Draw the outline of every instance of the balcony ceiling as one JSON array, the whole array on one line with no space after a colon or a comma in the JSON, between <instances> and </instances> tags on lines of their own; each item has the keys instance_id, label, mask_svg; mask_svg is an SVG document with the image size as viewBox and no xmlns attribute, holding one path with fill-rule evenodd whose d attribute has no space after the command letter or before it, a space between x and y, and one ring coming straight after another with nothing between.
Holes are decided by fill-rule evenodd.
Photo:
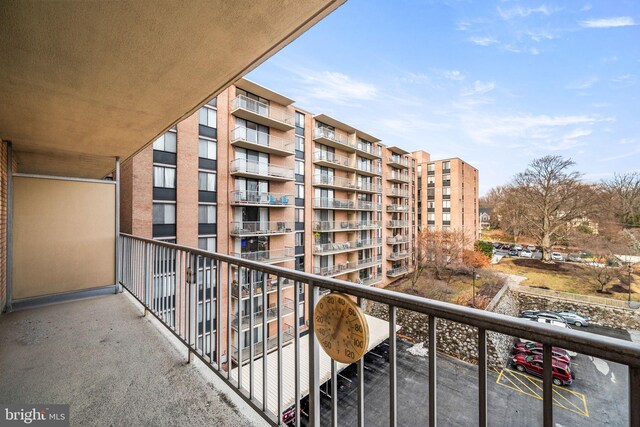
<instances>
[{"instance_id":1,"label":"balcony ceiling","mask_svg":"<svg viewBox=\"0 0 640 427\"><path fill-rule=\"evenodd\" d=\"M4 2L0 18L0 139L12 141L20 172L95 178L102 178L113 169L114 157L128 158L276 52L342 4L344 0L312 0L301 2L291 0L162 2L139 0L112 2L50 2L9 0Z\"/></svg>"}]
</instances>

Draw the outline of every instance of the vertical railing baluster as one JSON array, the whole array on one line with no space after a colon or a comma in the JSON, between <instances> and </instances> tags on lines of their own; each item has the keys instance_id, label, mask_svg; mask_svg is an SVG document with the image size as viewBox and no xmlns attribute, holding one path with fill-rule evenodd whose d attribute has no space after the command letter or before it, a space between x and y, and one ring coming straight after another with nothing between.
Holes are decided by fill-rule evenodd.
<instances>
[{"instance_id":1,"label":"vertical railing baluster","mask_svg":"<svg viewBox=\"0 0 640 427\"><path fill-rule=\"evenodd\" d=\"M364 358L362 358L357 362L358 393L357 400L358 427L364 427L365 423L365 407L364 384ZM361 297L357 297L357 304L362 308L363 302Z\"/></svg>"},{"instance_id":2,"label":"vertical railing baluster","mask_svg":"<svg viewBox=\"0 0 640 427\"><path fill-rule=\"evenodd\" d=\"M437 336L436 332L437 320L434 316L430 315L428 319L428 331L429 341L428 345L429 373L429 427L435 427L437 424L437 396L436 392L437 376L436 361L437 341L436 342Z\"/></svg>"},{"instance_id":3,"label":"vertical railing baluster","mask_svg":"<svg viewBox=\"0 0 640 427\"><path fill-rule=\"evenodd\" d=\"M332 426L334 427L338 427L338 414L337 377L337 362L332 359L331 362L331 396L332 414L331 412Z\"/></svg>"},{"instance_id":4,"label":"vertical railing baluster","mask_svg":"<svg viewBox=\"0 0 640 427\"><path fill-rule=\"evenodd\" d=\"M277 394L278 403L277 401L277 407L278 425L282 425L283 401L283 383L282 378L283 374L282 365L282 317L281 302L282 304L281 295L281 280L280 276L277 276L277 300L276 304L277 310L277 368L278 375Z\"/></svg>"},{"instance_id":5,"label":"vertical railing baluster","mask_svg":"<svg viewBox=\"0 0 640 427\"><path fill-rule=\"evenodd\" d=\"M640 367L634 366L629 366L628 371L629 380L628 385L629 426L635 427L636 426L640 426Z\"/></svg>"},{"instance_id":6,"label":"vertical railing baluster","mask_svg":"<svg viewBox=\"0 0 640 427\"><path fill-rule=\"evenodd\" d=\"M211 364L216 366L219 370L220 366L216 357L214 357L214 347L218 349L220 347L216 347L218 334L214 335L214 313L218 314L217 305L219 298L217 298L217 289L214 291L214 286L216 270L214 268L214 262L213 258L209 258L210 267L209 284L209 313L208 311L209 319L209 359ZM207 258L203 258L205 263ZM216 298L213 298L215 294Z\"/></svg>"},{"instance_id":7,"label":"vertical railing baluster","mask_svg":"<svg viewBox=\"0 0 640 427\"><path fill-rule=\"evenodd\" d=\"M194 345L196 337L195 324L197 319L195 310L196 310L197 286L194 279L196 274L196 262L195 257L190 251L187 255L187 257L189 268L186 275L187 276L189 296L187 309L189 314L188 322L189 342L188 364L192 361Z\"/></svg>"},{"instance_id":8,"label":"vertical railing baluster","mask_svg":"<svg viewBox=\"0 0 640 427\"><path fill-rule=\"evenodd\" d=\"M268 302L267 295L268 274L262 272L262 290L263 312L262 345L262 359L263 363L262 368L263 374L262 381L263 395L262 397L263 411L267 412L267 396L268 392L267 385L267 374L268 362L267 358L268 330Z\"/></svg>"},{"instance_id":9,"label":"vertical railing baluster","mask_svg":"<svg viewBox=\"0 0 640 427\"><path fill-rule=\"evenodd\" d=\"M255 314L254 297L254 284L253 279L255 274L254 270L249 270L249 297L250 299L249 306L249 373L250 384L249 385L249 395L252 400L254 396L253 390L254 380L254 355L255 357L254 348L254 318Z\"/></svg>"},{"instance_id":10,"label":"vertical railing baluster","mask_svg":"<svg viewBox=\"0 0 640 427\"><path fill-rule=\"evenodd\" d=\"M304 286L305 285L297 281L294 281L294 319L295 317L294 326L294 365L295 373L294 377L295 381L294 388L295 398L294 396L295 410L295 426L300 427L300 382L300 341L299 314L299 286Z\"/></svg>"},{"instance_id":11,"label":"vertical railing baluster","mask_svg":"<svg viewBox=\"0 0 640 427\"><path fill-rule=\"evenodd\" d=\"M543 423L544 427L553 427L553 389L552 346L544 342L543 347Z\"/></svg>"},{"instance_id":12,"label":"vertical railing baluster","mask_svg":"<svg viewBox=\"0 0 640 427\"><path fill-rule=\"evenodd\" d=\"M227 324L226 322L227 330L227 355L226 359L227 363L227 379L231 380L232 360L232 347L231 343L232 337L231 331L232 325L231 311L232 307L232 287L231 268L231 264L227 263L227 282L225 286L227 291ZM218 284L219 287L222 284ZM238 299L238 303L241 301ZM240 369L239 365L237 369Z\"/></svg>"},{"instance_id":13,"label":"vertical railing baluster","mask_svg":"<svg viewBox=\"0 0 640 427\"><path fill-rule=\"evenodd\" d=\"M238 346L238 378L239 388L242 389L243 385L242 386L243 354L243 350L242 346L243 344L242 321L242 309L243 305L242 300L242 286L241 281L243 276L241 273L244 269L238 266L237 269L238 278L237 276L238 288L238 309L237 324Z\"/></svg>"},{"instance_id":14,"label":"vertical railing baluster","mask_svg":"<svg viewBox=\"0 0 640 427\"><path fill-rule=\"evenodd\" d=\"M484 328L478 328L478 390L479 394L478 398L479 412L479 427L486 427L487 425L487 342L486 344L487 333Z\"/></svg>"},{"instance_id":15,"label":"vertical railing baluster","mask_svg":"<svg viewBox=\"0 0 640 427\"><path fill-rule=\"evenodd\" d=\"M389 426L394 427L397 425L397 353L396 330L396 306L389 306L389 373L390 415Z\"/></svg>"},{"instance_id":16,"label":"vertical railing baluster","mask_svg":"<svg viewBox=\"0 0 640 427\"><path fill-rule=\"evenodd\" d=\"M318 299L318 294L319 290L313 281L308 283L308 313L309 331L308 335L309 349L309 425L312 427L320 427L320 398L319 389L320 385L319 380L319 345L315 335L315 323L314 319L315 305Z\"/></svg>"}]
</instances>

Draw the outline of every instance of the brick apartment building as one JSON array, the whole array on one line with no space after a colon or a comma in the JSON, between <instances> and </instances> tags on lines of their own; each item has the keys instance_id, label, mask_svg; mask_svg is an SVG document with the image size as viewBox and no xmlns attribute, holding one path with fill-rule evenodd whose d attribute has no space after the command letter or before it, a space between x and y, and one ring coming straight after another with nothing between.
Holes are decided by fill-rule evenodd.
<instances>
[{"instance_id":1,"label":"brick apartment building","mask_svg":"<svg viewBox=\"0 0 640 427\"><path fill-rule=\"evenodd\" d=\"M458 159L442 162L430 162L428 153L419 152L414 155L400 148L384 146L378 138L323 114L312 114L293 105L293 100L243 78L121 166L121 231L127 233L236 256L371 286L385 286L411 270L416 235L432 213L426 178L420 182L420 173L434 166L438 173L436 198L444 203L446 188L451 188L449 208L438 204L437 218L451 217L442 227L475 227L477 218L477 171ZM242 290L242 313L257 313L253 341L262 342L262 277L257 272L233 271L233 312L237 309L238 285ZM293 283L283 286L283 329L290 332L293 327ZM235 322L234 335L241 324L245 342L251 342L244 316L241 322ZM275 313L268 313L268 338L276 332ZM302 286L299 300L303 314L306 300ZM249 301L250 284L254 286L255 301ZM267 292L275 290L274 282L268 281ZM270 307L276 295L272 291L267 302Z\"/></svg>"}]
</instances>

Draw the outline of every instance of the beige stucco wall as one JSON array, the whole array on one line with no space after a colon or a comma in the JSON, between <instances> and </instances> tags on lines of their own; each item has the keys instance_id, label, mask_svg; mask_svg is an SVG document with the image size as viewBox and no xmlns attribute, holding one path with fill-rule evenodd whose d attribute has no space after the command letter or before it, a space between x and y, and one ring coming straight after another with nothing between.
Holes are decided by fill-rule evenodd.
<instances>
[{"instance_id":1,"label":"beige stucco wall","mask_svg":"<svg viewBox=\"0 0 640 427\"><path fill-rule=\"evenodd\" d=\"M97 183L23 177L14 177L13 236L13 298L18 299L94 288L115 283L115 185L107 183Z\"/></svg>"}]
</instances>

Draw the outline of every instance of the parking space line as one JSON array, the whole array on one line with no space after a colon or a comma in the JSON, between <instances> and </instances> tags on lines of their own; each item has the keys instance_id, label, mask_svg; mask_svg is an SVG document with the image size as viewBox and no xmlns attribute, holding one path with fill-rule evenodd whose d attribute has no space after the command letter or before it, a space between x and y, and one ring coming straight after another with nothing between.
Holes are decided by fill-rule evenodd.
<instances>
[{"instance_id":1,"label":"parking space line","mask_svg":"<svg viewBox=\"0 0 640 427\"><path fill-rule=\"evenodd\" d=\"M504 387L514 390L531 397L542 400L542 380L530 376L519 372L504 369L500 371L494 370L498 375L496 383ZM583 416L589 417L586 398L584 394L553 385L554 394L553 399L554 405ZM570 397L577 398L572 400Z\"/></svg>"}]
</instances>

